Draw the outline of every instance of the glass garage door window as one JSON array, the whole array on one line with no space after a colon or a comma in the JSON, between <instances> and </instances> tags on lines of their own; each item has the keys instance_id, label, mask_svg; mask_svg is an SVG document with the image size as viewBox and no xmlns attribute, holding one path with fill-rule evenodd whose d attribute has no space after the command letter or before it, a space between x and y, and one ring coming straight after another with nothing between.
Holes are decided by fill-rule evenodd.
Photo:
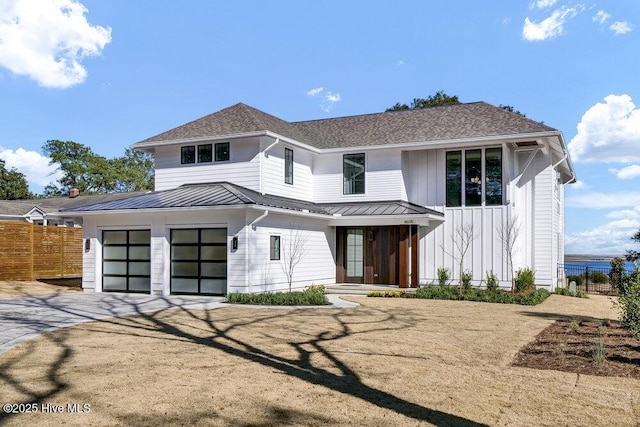
<instances>
[{"instance_id":1,"label":"glass garage door window","mask_svg":"<svg viewBox=\"0 0 640 427\"><path fill-rule=\"evenodd\" d=\"M226 294L227 288L227 228L209 228L205 229L171 229L171 294L192 294L221 295Z\"/></svg>"},{"instance_id":2,"label":"glass garage door window","mask_svg":"<svg viewBox=\"0 0 640 427\"><path fill-rule=\"evenodd\" d=\"M103 231L103 291L138 292L150 293L150 230L126 230L112 231Z\"/></svg>"}]
</instances>

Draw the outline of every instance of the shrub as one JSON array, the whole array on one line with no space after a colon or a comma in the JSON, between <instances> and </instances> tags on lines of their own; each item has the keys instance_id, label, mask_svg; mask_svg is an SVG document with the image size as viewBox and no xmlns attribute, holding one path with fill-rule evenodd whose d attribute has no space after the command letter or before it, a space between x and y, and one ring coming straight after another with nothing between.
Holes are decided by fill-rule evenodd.
<instances>
[{"instance_id":1,"label":"shrub","mask_svg":"<svg viewBox=\"0 0 640 427\"><path fill-rule=\"evenodd\" d=\"M571 292L568 288L556 288L554 292L559 295L569 296L581 298L588 298L588 294L586 292L582 291Z\"/></svg>"},{"instance_id":2,"label":"shrub","mask_svg":"<svg viewBox=\"0 0 640 427\"><path fill-rule=\"evenodd\" d=\"M621 309L621 320L625 327L635 336L640 338L640 280L636 280L623 283L621 292L618 298L618 303Z\"/></svg>"},{"instance_id":3,"label":"shrub","mask_svg":"<svg viewBox=\"0 0 640 427\"><path fill-rule=\"evenodd\" d=\"M446 286L448 281L450 278L449 270L446 268L442 267L437 269L438 282L439 286Z\"/></svg>"},{"instance_id":4,"label":"shrub","mask_svg":"<svg viewBox=\"0 0 640 427\"><path fill-rule=\"evenodd\" d=\"M486 283L486 287L488 291L493 292L497 290L498 288L498 282L497 277L492 270L491 270L487 272Z\"/></svg>"},{"instance_id":5,"label":"shrub","mask_svg":"<svg viewBox=\"0 0 640 427\"><path fill-rule=\"evenodd\" d=\"M576 286L581 286L584 280L582 275L568 275L567 277L568 283L572 282L572 281L576 283Z\"/></svg>"},{"instance_id":6,"label":"shrub","mask_svg":"<svg viewBox=\"0 0 640 427\"><path fill-rule=\"evenodd\" d=\"M520 268L516 273L516 277L515 282L517 292L522 292L533 288L535 281L535 272L529 268Z\"/></svg>"},{"instance_id":7,"label":"shrub","mask_svg":"<svg viewBox=\"0 0 640 427\"><path fill-rule=\"evenodd\" d=\"M608 279L608 275L602 272L596 271L591 273L590 274L590 281L595 284L603 284L607 283Z\"/></svg>"},{"instance_id":8,"label":"shrub","mask_svg":"<svg viewBox=\"0 0 640 427\"><path fill-rule=\"evenodd\" d=\"M609 281L612 287L621 293L623 290L622 288L624 276L624 266L625 260L620 257L616 257L612 259L609 274Z\"/></svg>"},{"instance_id":9,"label":"shrub","mask_svg":"<svg viewBox=\"0 0 640 427\"><path fill-rule=\"evenodd\" d=\"M449 287L426 287L418 289L412 297L416 298L435 299L462 300L496 303L529 305L537 305L544 301L550 294L546 289L540 289L528 294L513 294L499 289L495 291L490 291L482 289L472 288L460 291L458 289Z\"/></svg>"},{"instance_id":10,"label":"shrub","mask_svg":"<svg viewBox=\"0 0 640 427\"><path fill-rule=\"evenodd\" d=\"M314 284L307 286L305 289L306 292L313 293L324 294L325 292L325 286L323 285L312 285Z\"/></svg>"},{"instance_id":11,"label":"shrub","mask_svg":"<svg viewBox=\"0 0 640 427\"><path fill-rule=\"evenodd\" d=\"M466 270L462 273L461 278L461 285L462 289L467 290L471 289L471 281L473 277L472 271Z\"/></svg>"},{"instance_id":12,"label":"shrub","mask_svg":"<svg viewBox=\"0 0 640 427\"><path fill-rule=\"evenodd\" d=\"M595 344L594 349L592 354L594 362L600 363L606 361L605 347L604 343L600 341Z\"/></svg>"},{"instance_id":13,"label":"shrub","mask_svg":"<svg viewBox=\"0 0 640 427\"><path fill-rule=\"evenodd\" d=\"M386 290L384 291L371 291L367 293L368 298L369 297L383 297L400 298L405 296L406 292L405 290Z\"/></svg>"},{"instance_id":14,"label":"shrub","mask_svg":"<svg viewBox=\"0 0 640 427\"><path fill-rule=\"evenodd\" d=\"M322 286L313 286L311 290L308 288L302 291L271 293L256 294L232 293L227 295L227 302L237 304L273 305L327 305L329 302L324 294L324 288L321 293L318 289Z\"/></svg>"}]
</instances>

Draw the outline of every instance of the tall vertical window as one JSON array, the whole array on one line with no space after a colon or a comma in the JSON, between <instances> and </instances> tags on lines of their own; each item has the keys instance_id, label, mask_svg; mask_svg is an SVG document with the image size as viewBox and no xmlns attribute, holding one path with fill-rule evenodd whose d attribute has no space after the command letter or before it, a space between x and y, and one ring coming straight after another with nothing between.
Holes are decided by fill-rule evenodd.
<instances>
[{"instance_id":1,"label":"tall vertical window","mask_svg":"<svg viewBox=\"0 0 640 427\"><path fill-rule=\"evenodd\" d=\"M365 194L365 153L358 153L356 154L345 154L343 157L343 193L347 195L350 194Z\"/></svg>"},{"instance_id":2,"label":"tall vertical window","mask_svg":"<svg viewBox=\"0 0 640 427\"><path fill-rule=\"evenodd\" d=\"M461 151L452 151L446 153L446 206L453 207L461 206L462 202L461 191L461 187L462 171L461 167L462 163L462 155Z\"/></svg>"},{"instance_id":3,"label":"tall vertical window","mask_svg":"<svg viewBox=\"0 0 640 427\"><path fill-rule=\"evenodd\" d=\"M489 148L487 149L476 149L460 151L451 151L446 153L446 206L451 207L466 206L499 205L503 204L502 148Z\"/></svg>"},{"instance_id":4,"label":"tall vertical window","mask_svg":"<svg viewBox=\"0 0 640 427\"><path fill-rule=\"evenodd\" d=\"M481 150L467 150L465 153L465 205L470 206L478 206L482 204L482 155Z\"/></svg>"},{"instance_id":5,"label":"tall vertical window","mask_svg":"<svg viewBox=\"0 0 640 427\"><path fill-rule=\"evenodd\" d=\"M229 144L230 143L227 142L223 143L216 143L215 146L215 161L228 161L230 157L230 149Z\"/></svg>"},{"instance_id":6,"label":"tall vertical window","mask_svg":"<svg viewBox=\"0 0 640 427\"><path fill-rule=\"evenodd\" d=\"M270 236L270 260L280 260L280 236Z\"/></svg>"},{"instance_id":7,"label":"tall vertical window","mask_svg":"<svg viewBox=\"0 0 640 427\"><path fill-rule=\"evenodd\" d=\"M502 192L503 194L502 179L502 148L490 148L485 150L485 181L486 205L501 205L503 202Z\"/></svg>"},{"instance_id":8,"label":"tall vertical window","mask_svg":"<svg viewBox=\"0 0 640 427\"><path fill-rule=\"evenodd\" d=\"M285 165L285 184L293 184L293 150L285 147L284 167Z\"/></svg>"},{"instance_id":9,"label":"tall vertical window","mask_svg":"<svg viewBox=\"0 0 640 427\"><path fill-rule=\"evenodd\" d=\"M207 144L203 145L198 145L198 161L199 163L210 162L212 161L212 145L210 144Z\"/></svg>"},{"instance_id":10,"label":"tall vertical window","mask_svg":"<svg viewBox=\"0 0 640 427\"><path fill-rule=\"evenodd\" d=\"M195 163L195 146L185 146L181 147L181 164L186 164Z\"/></svg>"}]
</instances>

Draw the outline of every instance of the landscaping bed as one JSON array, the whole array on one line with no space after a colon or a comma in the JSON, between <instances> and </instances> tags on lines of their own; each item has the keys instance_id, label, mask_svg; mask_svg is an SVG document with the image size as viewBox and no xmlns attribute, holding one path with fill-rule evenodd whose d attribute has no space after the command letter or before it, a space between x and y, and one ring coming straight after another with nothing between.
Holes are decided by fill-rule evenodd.
<instances>
[{"instance_id":1,"label":"landscaping bed","mask_svg":"<svg viewBox=\"0 0 640 427\"><path fill-rule=\"evenodd\" d=\"M514 293L499 289L493 290L480 289L476 288L462 289L457 287L445 286L434 286L418 288L415 293L407 293L403 290L383 291L373 291L368 293L367 296L372 297L387 297L410 298L427 299L458 300L484 302L510 304L531 305L536 305L541 303L549 297L550 293L544 289L530 290Z\"/></svg>"}]
</instances>

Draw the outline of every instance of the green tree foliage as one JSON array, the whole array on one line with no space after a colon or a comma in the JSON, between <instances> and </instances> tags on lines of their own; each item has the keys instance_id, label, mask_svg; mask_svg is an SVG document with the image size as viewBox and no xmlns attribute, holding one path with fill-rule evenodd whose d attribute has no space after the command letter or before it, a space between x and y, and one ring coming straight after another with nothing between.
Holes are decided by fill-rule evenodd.
<instances>
[{"instance_id":1,"label":"green tree foliage","mask_svg":"<svg viewBox=\"0 0 640 427\"><path fill-rule=\"evenodd\" d=\"M444 91L439 91L425 99L421 98L414 98L410 105L397 103L393 106L385 110L388 111L410 110L427 108L446 105L456 105L461 103L457 96L450 96L444 93Z\"/></svg>"},{"instance_id":2,"label":"green tree foliage","mask_svg":"<svg viewBox=\"0 0 640 427\"><path fill-rule=\"evenodd\" d=\"M0 200L6 200L29 199L33 197L33 196L29 190L25 175L13 168L9 170L6 168L4 159L0 159Z\"/></svg>"},{"instance_id":3,"label":"green tree foliage","mask_svg":"<svg viewBox=\"0 0 640 427\"><path fill-rule=\"evenodd\" d=\"M627 253L626 258L628 261L635 262L640 260L640 251L634 250L629 250ZM640 243L640 230L634 234L631 238L631 240L637 243Z\"/></svg>"},{"instance_id":4,"label":"green tree foliage","mask_svg":"<svg viewBox=\"0 0 640 427\"><path fill-rule=\"evenodd\" d=\"M522 113L518 110L516 110L513 106L500 104L498 107L510 112L517 114L523 117L526 117L526 115Z\"/></svg>"},{"instance_id":5,"label":"green tree foliage","mask_svg":"<svg viewBox=\"0 0 640 427\"><path fill-rule=\"evenodd\" d=\"M154 165L152 156L130 149L126 150L124 156L112 159L108 159L95 153L88 147L82 144L71 141L48 140L41 149L45 155L51 158L51 164L58 164L63 175L59 180L48 185L44 192L45 196L57 196L67 194L71 188L77 188L81 194L94 194L127 191L152 190L154 182Z\"/></svg>"}]
</instances>

